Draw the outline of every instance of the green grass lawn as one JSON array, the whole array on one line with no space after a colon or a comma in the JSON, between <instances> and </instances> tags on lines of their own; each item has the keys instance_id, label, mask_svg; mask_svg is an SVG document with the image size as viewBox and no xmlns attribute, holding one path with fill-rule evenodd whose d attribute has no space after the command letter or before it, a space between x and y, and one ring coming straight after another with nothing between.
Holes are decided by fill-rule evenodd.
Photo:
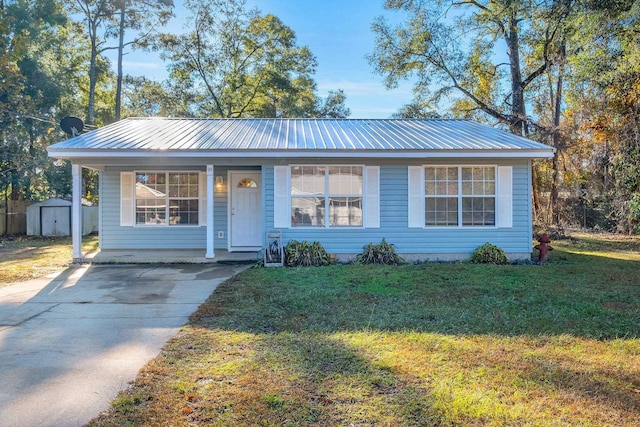
<instances>
[{"instance_id":1,"label":"green grass lawn","mask_svg":"<svg viewBox=\"0 0 640 427\"><path fill-rule=\"evenodd\" d=\"M72 260L71 237L48 237L14 236L12 237L0 237L0 287L8 285L16 282L45 276L52 273L58 272L66 268ZM90 235L83 238L83 252L87 253L98 249L98 235Z\"/></svg>"},{"instance_id":2,"label":"green grass lawn","mask_svg":"<svg viewBox=\"0 0 640 427\"><path fill-rule=\"evenodd\" d=\"M316 268L252 268L220 286L155 360L147 364L130 388L119 395L108 412L96 419L91 425L334 426L340 425L403 426L505 425L558 426L637 426L640 419L640 246L638 239L580 235L579 239L551 243L556 249L546 265L515 265L429 264L394 267L344 265Z\"/></svg>"}]
</instances>

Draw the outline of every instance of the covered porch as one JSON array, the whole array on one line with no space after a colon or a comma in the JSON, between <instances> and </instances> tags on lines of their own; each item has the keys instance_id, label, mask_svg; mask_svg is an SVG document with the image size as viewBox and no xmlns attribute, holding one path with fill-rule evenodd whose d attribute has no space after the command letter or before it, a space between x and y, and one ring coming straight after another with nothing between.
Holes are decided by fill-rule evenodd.
<instances>
[{"instance_id":1,"label":"covered porch","mask_svg":"<svg viewBox=\"0 0 640 427\"><path fill-rule=\"evenodd\" d=\"M74 259L74 262L80 263L101 264L195 264L218 263L244 263L248 264L260 262L263 257L262 251L244 252L230 252L226 250L216 249L215 258L206 258L202 250L196 249L171 250L167 249L118 250L111 249L101 250Z\"/></svg>"},{"instance_id":2,"label":"covered porch","mask_svg":"<svg viewBox=\"0 0 640 427\"><path fill-rule=\"evenodd\" d=\"M262 173L260 166L236 166L231 160L220 166L211 164L205 165L190 158L188 162L172 162L180 170L199 171L199 203L197 224L190 223L186 226L167 221L162 225L140 223L135 201L137 196L134 172L116 172L120 170L133 170L131 165L98 164L94 161L72 164L73 191L72 206L72 231L73 259L77 262L152 262L201 263L219 259L220 255L230 260L230 254L239 253L234 259L256 260L256 254L262 247L262 220L263 212L261 208L262 190L261 185L254 188L243 188L244 177L251 176L260 184ZM82 203L82 168L100 171L100 197L102 205L100 211L100 242L101 252L90 260L81 252L81 235L82 213L78 208ZM250 211L260 219L240 222L242 218L239 202L245 199L235 196L244 191L253 191L259 207ZM251 230L254 240L245 245L241 234L235 233L231 241L231 232ZM114 241L122 237L113 237L119 226L123 226L123 218L128 221L125 225L134 227L118 233L126 240ZM185 248L185 242L194 242L194 235L202 249ZM129 175L132 181L123 187L122 175ZM166 243L176 241L171 239L182 239L174 249ZM170 169L160 161L153 161L163 170ZM133 195L128 199L117 196L128 193ZM106 177L108 173L109 181L104 185ZM121 189L113 191L119 184ZM120 241L125 242L120 249ZM110 239L105 244L104 238ZM116 181L119 173L120 181ZM236 205L231 204L237 199ZM246 227L247 222L252 226Z\"/></svg>"}]
</instances>

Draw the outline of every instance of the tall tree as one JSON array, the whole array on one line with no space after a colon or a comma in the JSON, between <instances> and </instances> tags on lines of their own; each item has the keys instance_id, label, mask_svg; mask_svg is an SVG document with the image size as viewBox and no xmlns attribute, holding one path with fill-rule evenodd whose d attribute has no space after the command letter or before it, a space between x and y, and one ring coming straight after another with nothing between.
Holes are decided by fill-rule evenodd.
<instances>
[{"instance_id":1,"label":"tall tree","mask_svg":"<svg viewBox=\"0 0 640 427\"><path fill-rule=\"evenodd\" d=\"M17 0L3 3L1 31L6 37L0 37L2 43L12 38L0 59L3 69L2 101L2 122L0 126L0 168L3 172L0 176L0 191L12 199L34 199L47 194L49 186L43 171L51 165L45 151L46 145L57 140L58 134L54 132L57 120L65 113L74 113L73 106L78 104L77 78L81 68L77 66L79 54L74 41L78 35L58 1L52 0Z\"/></svg>"},{"instance_id":2,"label":"tall tree","mask_svg":"<svg viewBox=\"0 0 640 427\"><path fill-rule=\"evenodd\" d=\"M318 118L344 118L349 117L351 113L350 109L346 105L346 96L342 90L335 91L330 91L326 99L319 98L317 103L316 112L314 116Z\"/></svg>"},{"instance_id":3,"label":"tall tree","mask_svg":"<svg viewBox=\"0 0 640 427\"><path fill-rule=\"evenodd\" d=\"M192 98L190 88L179 87L171 82L159 82L143 77L136 77L128 76L124 79L123 92L123 115L127 116L148 117L152 116L175 117L190 117L194 115L191 106L199 102Z\"/></svg>"},{"instance_id":4,"label":"tall tree","mask_svg":"<svg viewBox=\"0 0 640 427\"><path fill-rule=\"evenodd\" d=\"M567 162L567 169L576 179L588 196L588 201L605 213L608 224L612 224L618 232L640 232L640 131L640 36L640 2L632 0L619 0L610 2L588 1L574 23L576 29L574 37L582 42L581 49L570 58L569 65L572 71L568 77L567 105L568 115L567 132L575 142L569 151L572 161Z\"/></svg>"},{"instance_id":5,"label":"tall tree","mask_svg":"<svg viewBox=\"0 0 640 427\"><path fill-rule=\"evenodd\" d=\"M169 68L173 84L191 92L190 98L196 101L193 110L193 114L214 117L303 117L317 115L318 99L315 93L316 85L312 77L316 66L316 60L307 47L297 46L295 33L279 19L272 15L262 15L256 10L247 10L245 0L187 0L184 5L194 14L190 20L194 30L183 35L163 34L157 47L162 51L162 57L170 62Z\"/></svg>"},{"instance_id":6,"label":"tall tree","mask_svg":"<svg viewBox=\"0 0 640 427\"><path fill-rule=\"evenodd\" d=\"M436 103L444 97L452 96L467 102L467 106L509 127L512 132L519 135L527 135L531 128L544 129L527 111L527 91L553 64L559 41L564 37L565 24L574 4L574 0L545 0L536 2L528 0L464 0L458 1L436 0L387 0L384 8L403 12L409 17L404 24L392 27L383 16L375 21L372 28L376 36L376 49L368 58L377 71L384 76L386 84L391 87L413 74L417 77L416 92L421 99Z\"/></svg>"},{"instance_id":7,"label":"tall tree","mask_svg":"<svg viewBox=\"0 0 640 427\"><path fill-rule=\"evenodd\" d=\"M159 25L165 24L172 15L173 0L116 0L118 10L119 20L117 31L118 40L117 69L117 79L115 101L115 121L120 120L121 116L123 74L123 59L125 47L129 45L136 47L146 47L155 28ZM129 41L125 42L125 33L127 29L139 31L135 38Z\"/></svg>"},{"instance_id":8,"label":"tall tree","mask_svg":"<svg viewBox=\"0 0 640 427\"><path fill-rule=\"evenodd\" d=\"M118 50L118 68L115 95L115 111L119 114L121 100L122 62L125 46L146 47L157 26L165 23L172 14L171 9L173 4L171 0L69 0L68 6L70 11L82 16L89 42L89 82L87 108L87 123L91 125L96 124L97 84L104 75L106 59L102 55L108 50ZM137 35L125 42L125 30L135 30Z\"/></svg>"},{"instance_id":9,"label":"tall tree","mask_svg":"<svg viewBox=\"0 0 640 427\"><path fill-rule=\"evenodd\" d=\"M376 49L368 58L377 71L384 76L387 86L394 87L400 80L413 76L417 77L415 91L420 98L436 105L444 98L453 103L456 114L494 121L508 127L515 135L528 136L535 131L544 142L554 143L548 136L557 134L553 123L546 124L527 111L537 84L548 75L549 69L558 63L558 52L562 51L567 29L566 23L575 6L575 0L450 0L386 0L386 9L405 12L407 19L405 23L393 27L383 18L379 18L372 27L376 37ZM560 112L562 91L558 90L554 100ZM559 80L559 90L563 83Z\"/></svg>"},{"instance_id":10,"label":"tall tree","mask_svg":"<svg viewBox=\"0 0 640 427\"><path fill-rule=\"evenodd\" d=\"M115 24L114 19L115 12L114 3L110 0L71 0L69 5L71 12L80 14L83 18L86 28L89 44L89 79L87 109L87 113L86 120L89 125L95 125L95 107L96 87L99 77L99 66L100 56L105 50L113 48L105 46L106 41Z\"/></svg>"}]
</instances>

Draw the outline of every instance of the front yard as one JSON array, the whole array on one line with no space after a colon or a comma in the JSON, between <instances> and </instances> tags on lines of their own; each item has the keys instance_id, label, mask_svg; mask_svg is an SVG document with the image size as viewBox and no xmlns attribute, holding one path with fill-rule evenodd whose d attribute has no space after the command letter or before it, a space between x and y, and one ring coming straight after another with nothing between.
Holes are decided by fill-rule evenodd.
<instances>
[{"instance_id":1,"label":"front yard","mask_svg":"<svg viewBox=\"0 0 640 427\"><path fill-rule=\"evenodd\" d=\"M114 401L112 409L92 422L92 426L131 425L297 426L372 425L406 426L497 425L636 426L640 412L640 243L639 239L581 235L578 240L555 242L549 264L505 266L458 264L431 264L382 267L344 265L319 268L274 269L254 268L221 285L156 359L147 364L131 387Z\"/></svg>"},{"instance_id":2,"label":"front yard","mask_svg":"<svg viewBox=\"0 0 640 427\"><path fill-rule=\"evenodd\" d=\"M16 282L40 277L60 271L67 267L72 260L71 237L40 237L18 236L9 237L0 235L0 287ZM91 252L98 249L98 235L90 235L83 238L83 252Z\"/></svg>"}]
</instances>

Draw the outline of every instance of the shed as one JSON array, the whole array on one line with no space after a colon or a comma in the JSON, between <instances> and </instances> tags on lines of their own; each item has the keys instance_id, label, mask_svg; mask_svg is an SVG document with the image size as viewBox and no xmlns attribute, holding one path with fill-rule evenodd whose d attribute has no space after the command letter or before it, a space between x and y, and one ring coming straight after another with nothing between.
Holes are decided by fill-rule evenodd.
<instances>
[{"instance_id":1,"label":"shed","mask_svg":"<svg viewBox=\"0 0 640 427\"><path fill-rule=\"evenodd\" d=\"M27 207L27 235L46 236L67 236L71 235L72 202L70 201L58 198L54 198L41 202L32 204ZM93 206L83 206L83 221L82 234L87 235L98 230L98 208Z\"/></svg>"}]
</instances>

